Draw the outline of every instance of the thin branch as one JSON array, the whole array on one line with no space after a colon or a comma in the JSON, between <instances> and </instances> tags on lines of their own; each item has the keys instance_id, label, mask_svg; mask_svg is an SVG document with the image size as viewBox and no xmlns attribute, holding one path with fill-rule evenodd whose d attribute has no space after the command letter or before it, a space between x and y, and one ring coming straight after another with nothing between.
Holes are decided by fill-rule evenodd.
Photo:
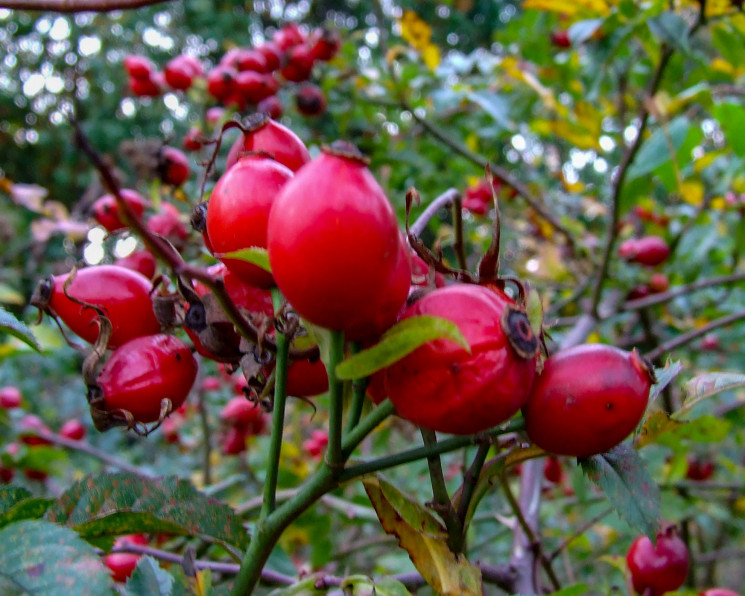
<instances>
[{"instance_id":1,"label":"thin branch","mask_svg":"<svg viewBox=\"0 0 745 596\"><path fill-rule=\"evenodd\" d=\"M644 356L650 360L654 360L663 354L688 343L702 336L715 329L726 326L738 321L745 319L745 310L716 319L701 327L682 334L668 341L661 344L656 348L652 350Z\"/></svg>"},{"instance_id":2,"label":"thin branch","mask_svg":"<svg viewBox=\"0 0 745 596\"><path fill-rule=\"evenodd\" d=\"M639 310L654 305L668 301L680 296L705 288L745 281L745 273L740 273L729 275L705 279L679 286L664 292L625 302L620 306L619 311Z\"/></svg>"},{"instance_id":3,"label":"thin branch","mask_svg":"<svg viewBox=\"0 0 745 596\"><path fill-rule=\"evenodd\" d=\"M563 552L571 542L582 535L593 526L615 510L612 508L608 508L595 516L583 524L576 530L568 536L558 545L554 551L547 556L548 560L552 561Z\"/></svg>"},{"instance_id":4,"label":"thin branch","mask_svg":"<svg viewBox=\"0 0 745 596\"><path fill-rule=\"evenodd\" d=\"M175 0L0 0L0 8L16 10L37 11L48 11L64 13L72 13L93 11L98 12L106 12L133 9L167 2L171 2Z\"/></svg>"},{"instance_id":5,"label":"thin branch","mask_svg":"<svg viewBox=\"0 0 745 596\"><path fill-rule=\"evenodd\" d=\"M449 207L461 196L459 190L452 188L446 191L432 201L425 209L417 219L410 227L410 233L420 237L429 222L437 213L441 209Z\"/></svg>"},{"instance_id":6,"label":"thin branch","mask_svg":"<svg viewBox=\"0 0 745 596\"><path fill-rule=\"evenodd\" d=\"M81 440L74 440L63 437L53 432L40 429L29 429L28 433L33 434L50 442L68 449L89 455L99 460L108 465L121 470L141 477L148 478L155 477L155 474L146 472L139 468L99 450L88 443Z\"/></svg>"}]
</instances>

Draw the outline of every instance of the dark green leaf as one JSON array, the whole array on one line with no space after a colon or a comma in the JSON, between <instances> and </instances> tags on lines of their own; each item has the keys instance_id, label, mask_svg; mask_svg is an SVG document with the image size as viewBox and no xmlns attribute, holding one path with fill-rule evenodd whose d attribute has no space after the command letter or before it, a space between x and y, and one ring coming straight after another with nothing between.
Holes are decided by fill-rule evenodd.
<instances>
[{"instance_id":1,"label":"dark green leaf","mask_svg":"<svg viewBox=\"0 0 745 596\"><path fill-rule=\"evenodd\" d=\"M145 479L132 474L102 474L88 477L80 481L67 490L46 514L46 519L72 527L84 538L135 533L160 533L197 536L211 541L244 549L248 543L248 536L240 520L229 507L200 493L188 482L172 476L154 479Z\"/></svg>"},{"instance_id":2,"label":"dark green leaf","mask_svg":"<svg viewBox=\"0 0 745 596\"><path fill-rule=\"evenodd\" d=\"M569 586L557 591L550 594L549 596L580 596L588 591L589 587L585 584L577 584L579 585Z\"/></svg>"},{"instance_id":3,"label":"dark green leaf","mask_svg":"<svg viewBox=\"0 0 745 596\"><path fill-rule=\"evenodd\" d=\"M679 375L683 368L679 361L667 361L664 368L658 368L654 371L657 382L650 388L649 402L650 404L654 402L660 394L674 378Z\"/></svg>"},{"instance_id":4,"label":"dark green leaf","mask_svg":"<svg viewBox=\"0 0 745 596\"><path fill-rule=\"evenodd\" d=\"M668 124L667 130L657 129L642 145L632 165L627 171L627 179L630 181L647 175L659 167L670 161L673 157L670 150L670 143L675 151L681 146L685 139L691 125L688 118L680 116Z\"/></svg>"},{"instance_id":5,"label":"dark green leaf","mask_svg":"<svg viewBox=\"0 0 745 596\"><path fill-rule=\"evenodd\" d=\"M5 596L17 594L29 594L37 596L112 596L113 582L95 551L72 530L48 522L37 520L26 520L5 527L0 532L0 592Z\"/></svg>"},{"instance_id":6,"label":"dark green leaf","mask_svg":"<svg viewBox=\"0 0 745 596\"><path fill-rule=\"evenodd\" d=\"M9 333L23 342L38 352L41 352L41 349L31 330L22 322L17 319L10 313L0 306L0 332Z\"/></svg>"},{"instance_id":7,"label":"dark green leaf","mask_svg":"<svg viewBox=\"0 0 745 596\"><path fill-rule=\"evenodd\" d=\"M661 41L679 50L684 53L689 53L690 49L688 41L688 23L679 15L672 12L664 12L658 16L647 21L648 26L651 32Z\"/></svg>"},{"instance_id":8,"label":"dark green leaf","mask_svg":"<svg viewBox=\"0 0 745 596\"><path fill-rule=\"evenodd\" d=\"M10 524L21 520L30 519L38 519L42 518L46 511L55 501L54 499L38 498L28 498L18 501L15 505L3 510L0 514L0 529Z\"/></svg>"},{"instance_id":9,"label":"dark green leaf","mask_svg":"<svg viewBox=\"0 0 745 596\"><path fill-rule=\"evenodd\" d=\"M8 486L0 488L0 514L3 514L20 502L29 498L33 495L28 490L22 487Z\"/></svg>"},{"instance_id":10,"label":"dark green leaf","mask_svg":"<svg viewBox=\"0 0 745 596\"><path fill-rule=\"evenodd\" d=\"M215 256L221 259L231 258L253 264L270 273L271 273L271 269L268 257L268 253L265 248L255 247L251 247L231 252L215 254Z\"/></svg>"},{"instance_id":11,"label":"dark green leaf","mask_svg":"<svg viewBox=\"0 0 745 596\"><path fill-rule=\"evenodd\" d=\"M745 135L742 135L742 131L745 126L745 108L739 104L729 103L722 103L713 107L713 114L717 119L726 137L729 144L735 153L739 156L745 156Z\"/></svg>"},{"instance_id":12,"label":"dark green leaf","mask_svg":"<svg viewBox=\"0 0 745 596\"><path fill-rule=\"evenodd\" d=\"M658 487L647 471L643 461L635 450L624 443L603 454L596 455L583 459L580 463L586 476L603 489L611 504L617 512L632 528L653 537L655 535L660 514L660 493Z\"/></svg>"},{"instance_id":13,"label":"dark green leaf","mask_svg":"<svg viewBox=\"0 0 745 596\"><path fill-rule=\"evenodd\" d=\"M124 592L124 596L171 596L174 582L174 578L167 572L159 567L158 562L153 558L149 556L143 556L139 561L131 577L127 580Z\"/></svg>"},{"instance_id":14,"label":"dark green leaf","mask_svg":"<svg viewBox=\"0 0 745 596\"><path fill-rule=\"evenodd\" d=\"M456 324L445 318L426 315L421 315L403 320L398 323L388 330L377 344L346 359L338 365L336 371L338 378L348 380L363 378L396 362L429 341L436 340L449 340L454 342L470 353L470 347L467 341Z\"/></svg>"}]
</instances>

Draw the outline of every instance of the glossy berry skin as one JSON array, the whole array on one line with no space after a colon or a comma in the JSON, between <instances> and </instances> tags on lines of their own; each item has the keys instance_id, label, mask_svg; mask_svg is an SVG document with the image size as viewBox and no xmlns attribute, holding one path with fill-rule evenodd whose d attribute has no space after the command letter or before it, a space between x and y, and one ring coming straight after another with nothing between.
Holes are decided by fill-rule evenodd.
<instances>
[{"instance_id":1,"label":"glossy berry skin","mask_svg":"<svg viewBox=\"0 0 745 596\"><path fill-rule=\"evenodd\" d=\"M287 23L273 35L272 41L280 50L285 51L289 50L293 47L302 44L306 41L306 36L305 34L296 23Z\"/></svg>"},{"instance_id":2,"label":"glossy berry skin","mask_svg":"<svg viewBox=\"0 0 745 596\"><path fill-rule=\"evenodd\" d=\"M207 232L215 253L232 272L246 283L261 288L270 288L273 284L272 274L255 265L236 259L220 257L220 254L252 247L267 248L267 228L270 210L280 191L293 177L292 171L275 160L258 156L246 156L224 174L216 184L209 202L207 216Z\"/></svg>"},{"instance_id":3,"label":"glossy berry skin","mask_svg":"<svg viewBox=\"0 0 745 596\"><path fill-rule=\"evenodd\" d=\"M221 450L224 455L238 455L246 451L247 447L246 443L247 435L243 429L238 427L228 427L225 433L222 437Z\"/></svg>"},{"instance_id":4,"label":"glossy berry skin","mask_svg":"<svg viewBox=\"0 0 745 596\"><path fill-rule=\"evenodd\" d=\"M157 97L161 95L162 91L161 86L159 83L159 78L154 76L153 78L136 78L130 77L128 80L128 85L132 94L138 97Z\"/></svg>"},{"instance_id":5,"label":"glossy berry skin","mask_svg":"<svg viewBox=\"0 0 745 596\"><path fill-rule=\"evenodd\" d=\"M385 194L362 160L356 157L325 152L301 169L291 181L286 184L275 199L268 221L268 254L275 281L283 294L299 314L313 323L329 329L347 331L358 327L375 316L385 299L390 280L399 258L399 234L395 214Z\"/></svg>"},{"instance_id":6,"label":"glossy berry skin","mask_svg":"<svg viewBox=\"0 0 745 596\"><path fill-rule=\"evenodd\" d=\"M501 323L502 314L514 307L514 302L501 291L475 285L459 284L433 290L405 310L402 320L419 315L430 315L444 318L454 322L470 345L471 353L449 340L441 339L430 341L386 369L385 386L389 397L401 417L430 430L463 435L480 432L508 420L525 403L535 376L537 341L528 327L522 331L532 339L532 355L526 358L516 352Z\"/></svg>"},{"instance_id":7,"label":"glossy berry skin","mask_svg":"<svg viewBox=\"0 0 745 596\"><path fill-rule=\"evenodd\" d=\"M628 261L650 267L658 265L666 261L670 253L670 249L667 243L662 237L656 236L647 236L639 239L630 239L623 242L619 248L619 255L624 259Z\"/></svg>"},{"instance_id":8,"label":"glossy berry skin","mask_svg":"<svg viewBox=\"0 0 745 596\"><path fill-rule=\"evenodd\" d=\"M312 431L310 438L303 442L303 449L307 455L315 459L320 458L328 443L328 435L327 431L321 429Z\"/></svg>"},{"instance_id":9,"label":"glossy berry skin","mask_svg":"<svg viewBox=\"0 0 745 596\"><path fill-rule=\"evenodd\" d=\"M686 479L694 481L704 481L709 479L713 475L715 468L714 463L710 460L706 460L695 458L689 458L686 473Z\"/></svg>"},{"instance_id":10,"label":"glossy berry skin","mask_svg":"<svg viewBox=\"0 0 745 596\"><path fill-rule=\"evenodd\" d=\"M185 150L190 151L196 151L202 148L204 144L202 132L198 128L194 127L189 129L182 142L182 146Z\"/></svg>"},{"instance_id":11,"label":"glossy berry skin","mask_svg":"<svg viewBox=\"0 0 745 596\"><path fill-rule=\"evenodd\" d=\"M264 152L294 172L310 161L310 155L306 147L297 135L285 126L265 116L257 123L256 127L247 132L237 139L231 148L226 161L226 170L230 169L238 160L242 152Z\"/></svg>"},{"instance_id":12,"label":"glossy berry skin","mask_svg":"<svg viewBox=\"0 0 745 596\"><path fill-rule=\"evenodd\" d=\"M245 70L237 74L235 81L236 92L249 104L257 104L264 99L275 94L279 88L278 82L270 75L263 74L252 70Z\"/></svg>"},{"instance_id":13,"label":"glossy berry skin","mask_svg":"<svg viewBox=\"0 0 745 596\"><path fill-rule=\"evenodd\" d=\"M633 542L626 555L626 560L632 579L633 587L637 594L649 594L649 596L661 596L667 592L675 590L682 586L688 573L689 563L689 557L688 550L685 544L677 534L673 526L657 534L655 545L647 536L640 536Z\"/></svg>"},{"instance_id":14,"label":"glossy berry skin","mask_svg":"<svg viewBox=\"0 0 745 596\"><path fill-rule=\"evenodd\" d=\"M324 363L319 359L312 362L309 360L301 360L291 361L288 367L286 385L287 394L296 397L311 397L327 392L329 387L327 372ZM268 376L274 368L274 362L264 368L264 374Z\"/></svg>"},{"instance_id":15,"label":"glossy berry skin","mask_svg":"<svg viewBox=\"0 0 745 596\"><path fill-rule=\"evenodd\" d=\"M159 171L161 180L165 183L176 187L180 187L188 180L190 173L190 165L187 156L179 149L172 147L164 146L161 150L159 156Z\"/></svg>"},{"instance_id":16,"label":"glossy berry skin","mask_svg":"<svg viewBox=\"0 0 745 596\"><path fill-rule=\"evenodd\" d=\"M154 256L147 249L143 249L134 252L127 256L117 259L114 263L114 265L136 271L148 279L152 279L156 273L157 263Z\"/></svg>"},{"instance_id":17,"label":"glossy berry skin","mask_svg":"<svg viewBox=\"0 0 745 596\"><path fill-rule=\"evenodd\" d=\"M117 202L113 195L104 195L94 202L91 209L94 219L109 232L114 232L127 228L126 224L122 221ZM120 192L121 196L137 217L141 217L148 203L144 197L139 193L133 190L123 188Z\"/></svg>"},{"instance_id":18,"label":"glossy berry skin","mask_svg":"<svg viewBox=\"0 0 745 596\"><path fill-rule=\"evenodd\" d=\"M554 456L549 456L545 461L543 474L545 479L550 482L556 484L561 482L563 478L563 470L559 458Z\"/></svg>"},{"instance_id":19,"label":"glossy berry skin","mask_svg":"<svg viewBox=\"0 0 745 596\"><path fill-rule=\"evenodd\" d=\"M310 78L314 64L314 60L310 46L304 44L293 47L287 54L287 62L279 71L283 78L288 81L295 82L301 82Z\"/></svg>"},{"instance_id":20,"label":"glossy berry skin","mask_svg":"<svg viewBox=\"0 0 745 596\"><path fill-rule=\"evenodd\" d=\"M134 339L119 347L107 361L97 379L97 383L102 391L105 409L109 411L120 409L130 411L136 420L143 423L154 422L159 419L162 398L171 399L174 411L184 403L195 381L197 370L197 364L188 347L176 337L163 334L156 334Z\"/></svg>"},{"instance_id":21,"label":"glossy berry skin","mask_svg":"<svg viewBox=\"0 0 745 596\"><path fill-rule=\"evenodd\" d=\"M207 89L209 94L221 101L225 101L233 94L234 90L235 79L237 75L237 70L230 66L218 65L207 73Z\"/></svg>"},{"instance_id":22,"label":"glossy berry skin","mask_svg":"<svg viewBox=\"0 0 745 596\"><path fill-rule=\"evenodd\" d=\"M570 48L572 44L567 30L558 30L551 33L551 42L553 46L563 49Z\"/></svg>"},{"instance_id":23,"label":"glossy berry skin","mask_svg":"<svg viewBox=\"0 0 745 596\"><path fill-rule=\"evenodd\" d=\"M190 88L194 79L203 75L203 67L197 58L187 55L179 55L169 61L164 69L164 76L167 83L171 88L179 90L185 90Z\"/></svg>"},{"instance_id":24,"label":"glossy berry skin","mask_svg":"<svg viewBox=\"0 0 745 596\"><path fill-rule=\"evenodd\" d=\"M273 119L278 119L283 115L284 109L282 102L277 95L271 95L263 99L257 104L256 111L267 115Z\"/></svg>"},{"instance_id":25,"label":"glossy berry skin","mask_svg":"<svg viewBox=\"0 0 745 596\"><path fill-rule=\"evenodd\" d=\"M135 79L150 79L157 69L151 60L144 56L138 55L129 55L124 58L123 63L125 70L129 76Z\"/></svg>"},{"instance_id":26,"label":"glossy berry skin","mask_svg":"<svg viewBox=\"0 0 745 596\"><path fill-rule=\"evenodd\" d=\"M413 252L411 255L412 282L412 286L427 287L427 277L429 273L429 266L423 259ZM434 276L435 287L444 287L446 283L445 277L437 271Z\"/></svg>"},{"instance_id":27,"label":"glossy berry skin","mask_svg":"<svg viewBox=\"0 0 745 596\"><path fill-rule=\"evenodd\" d=\"M160 326L153 311L153 303L150 295L151 285L150 281L138 273L129 269L112 265L98 265L79 270L66 292L74 298L95 305L102 309L112 325L112 332L108 347L114 348L134 338L159 332ZM87 342L94 343L98 337L99 329L96 312L92 309L73 302L64 293L63 286L68 275L54 277L49 304L52 311L74 332Z\"/></svg>"},{"instance_id":28,"label":"glossy berry skin","mask_svg":"<svg viewBox=\"0 0 745 596\"><path fill-rule=\"evenodd\" d=\"M283 59L283 50L278 47L274 42L270 41L262 44L256 47L255 51L261 54L265 60L266 66L265 72L272 72L277 70L281 67Z\"/></svg>"},{"instance_id":29,"label":"glossy berry skin","mask_svg":"<svg viewBox=\"0 0 745 596\"><path fill-rule=\"evenodd\" d=\"M339 32L335 29L330 29L324 28L314 31L310 41L311 47L311 54L315 60L325 61L329 61L337 54L341 46L341 38Z\"/></svg>"},{"instance_id":30,"label":"glossy berry skin","mask_svg":"<svg viewBox=\"0 0 745 596\"><path fill-rule=\"evenodd\" d=\"M587 344L573 347L554 354L545 361L543 371L537 376L530 396L523 409L527 434L534 443L550 453L580 457L585 457L604 452L618 444L634 430L641 420L647 406L649 391L654 379L651 369L636 352L627 352L611 346L599 344Z\"/></svg>"},{"instance_id":31,"label":"glossy berry skin","mask_svg":"<svg viewBox=\"0 0 745 596\"><path fill-rule=\"evenodd\" d=\"M741 595L731 590L724 588L712 588L706 590L699 593L699 596L741 596Z\"/></svg>"},{"instance_id":32,"label":"glossy berry skin","mask_svg":"<svg viewBox=\"0 0 745 596\"><path fill-rule=\"evenodd\" d=\"M0 408L5 409L12 409L20 407L22 400L22 393L16 386L6 386L1 388L0 389Z\"/></svg>"},{"instance_id":33,"label":"glossy berry skin","mask_svg":"<svg viewBox=\"0 0 745 596\"><path fill-rule=\"evenodd\" d=\"M70 419L64 423L60 429L58 434L63 437L73 440L82 440L86 434L86 428L78 419Z\"/></svg>"},{"instance_id":34,"label":"glossy berry skin","mask_svg":"<svg viewBox=\"0 0 745 596\"><path fill-rule=\"evenodd\" d=\"M103 563L109 570L115 582L124 583L132 574L138 562L142 555L133 553L112 553L103 557ZM126 535L116 539L114 543L114 547L120 547L128 544L144 546L148 544L147 539L142 535Z\"/></svg>"},{"instance_id":35,"label":"glossy berry skin","mask_svg":"<svg viewBox=\"0 0 745 596\"><path fill-rule=\"evenodd\" d=\"M323 92L318 86L311 84L304 84L297 92L295 96L295 101L298 111L302 114L309 117L313 117L321 115L326 111L327 103L326 98Z\"/></svg>"}]
</instances>

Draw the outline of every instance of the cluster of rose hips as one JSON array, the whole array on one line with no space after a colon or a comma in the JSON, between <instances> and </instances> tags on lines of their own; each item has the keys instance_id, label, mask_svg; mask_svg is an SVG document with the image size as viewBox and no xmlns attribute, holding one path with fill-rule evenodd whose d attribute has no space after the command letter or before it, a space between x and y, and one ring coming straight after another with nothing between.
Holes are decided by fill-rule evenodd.
<instances>
[{"instance_id":1,"label":"cluster of rose hips","mask_svg":"<svg viewBox=\"0 0 745 596\"><path fill-rule=\"evenodd\" d=\"M19 441L29 449L40 446L48 446L53 444L47 439L37 433L52 433L51 429L37 416L33 414L25 414L15 422L20 432L18 436ZM0 483L10 483L15 475L15 464L21 455L21 447L18 443L12 442L4 446L1 454L0 467ZM23 395L17 386L9 385L0 388L0 409L8 411L13 410L21 410L23 406ZM82 440L86 434L86 428L79 419L71 418L63 423L57 434L61 437L74 441ZM47 472L29 467L23 467L23 473L28 479L42 481L47 478Z\"/></svg>"},{"instance_id":2,"label":"cluster of rose hips","mask_svg":"<svg viewBox=\"0 0 745 596\"><path fill-rule=\"evenodd\" d=\"M287 83L301 83L294 90L295 106L300 113L307 116L318 116L326 111L326 97L318 86L309 82L315 63L331 60L339 51L341 41L338 31L331 29L315 29L309 34L295 23L281 27L271 39L253 47L235 47L225 53L216 66L206 72L198 58L183 54L171 59L160 73L147 57L135 55L126 56L123 65L128 75L130 91L137 96L158 96L168 87L174 90L185 91L192 87L196 79L205 78L206 89L210 96L221 104L243 111L249 108L267 114L276 119L282 115L284 109L277 92ZM197 131L190 131L189 144L199 144Z\"/></svg>"}]
</instances>

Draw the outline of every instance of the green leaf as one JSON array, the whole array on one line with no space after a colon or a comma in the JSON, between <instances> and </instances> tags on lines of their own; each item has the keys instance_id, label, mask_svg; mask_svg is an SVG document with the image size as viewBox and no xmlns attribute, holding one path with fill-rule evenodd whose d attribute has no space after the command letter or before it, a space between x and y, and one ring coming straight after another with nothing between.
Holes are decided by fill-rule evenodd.
<instances>
[{"instance_id":1,"label":"green leaf","mask_svg":"<svg viewBox=\"0 0 745 596\"><path fill-rule=\"evenodd\" d=\"M363 482L366 491L385 531L397 537L401 547L407 551L414 565L434 591L441 595L479 596L482 594L480 569L469 564L464 555L455 555L447 545L448 537L447 532L438 519L421 505L378 476L366 478Z\"/></svg>"},{"instance_id":2,"label":"green leaf","mask_svg":"<svg viewBox=\"0 0 745 596\"><path fill-rule=\"evenodd\" d=\"M226 253L218 253L214 256L222 260L228 258L243 261L255 265L268 272L271 273L271 267L269 262L268 253L265 248L255 247L252 247Z\"/></svg>"},{"instance_id":3,"label":"green leaf","mask_svg":"<svg viewBox=\"0 0 745 596\"><path fill-rule=\"evenodd\" d=\"M81 480L68 489L46 515L47 520L72 527L84 538L137 533L160 533L195 536L227 546L234 546L244 550L249 539L239 517L226 505L199 492L188 482L173 476L146 479L132 474L96 474Z\"/></svg>"},{"instance_id":4,"label":"green leaf","mask_svg":"<svg viewBox=\"0 0 745 596\"><path fill-rule=\"evenodd\" d=\"M684 423L672 419L666 412L656 411L647 416L634 440L635 447L639 449L651 443L656 442L660 436L680 426Z\"/></svg>"},{"instance_id":5,"label":"green leaf","mask_svg":"<svg viewBox=\"0 0 745 596\"><path fill-rule=\"evenodd\" d=\"M337 377L343 380L352 380L366 377L392 364L401 359L429 341L438 340L449 340L457 344L470 353L470 346L458 327L455 323L445 318L426 315L419 315L401 321L388 330L377 344L346 359L337 366L336 371Z\"/></svg>"},{"instance_id":6,"label":"green leaf","mask_svg":"<svg viewBox=\"0 0 745 596\"><path fill-rule=\"evenodd\" d=\"M113 582L95 551L72 530L48 522L36 520L26 520L7 526L0 531L0 593L6 596L18 594L28 594L48 596L112 596Z\"/></svg>"},{"instance_id":7,"label":"green leaf","mask_svg":"<svg viewBox=\"0 0 745 596\"><path fill-rule=\"evenodd\" d=\"M682 116L669 123L667 130L657 129L642 145L633 163L627 172L627 181L646 176L672 159L669 143L677 151L685 140L691 125L688 119Z\"/></svg>"},{"instance_id":8,"label":"green leaf","mask_svg":"<svg viewBox=\"0 0 745 596\"><path fill-rule=\"evenodd\" d=\"M569 37L572 46L577 47L592 37L595 33L602 25L604 21L603 19L588 19L576 22L569 27L568 32Z\"/></svg>"},{"instance_id":9,"label":"green leaf","mask_svg":"<svg viewBox=\"0 0 745 596\"><path fill-rule=\"evenodd\" d=\"M677 418L689 412L697 405L703 401L722 392L741 388L745 386L745 375L734 373L727 373L715 372L697 376L685 383L684 388L685 397L682 407L672 415Z\"/></svg>"},{"instance_id":10,"label":"green leaf","mask_svg":"<svg viewBox=\"0 0 745 596\"><path fill-rule=\"evenodd\" d=\"M24 296L19 292L7 284L0 282L0 303L11 304L21 306L26 303Z\"/></svg>"},{"instance_id":11,"label":"green leaf","mask_svg":"<svg viewBox=\"0 0 745 596\"><path fill-rule=\"evenodd\" d=\"M366 596L370 595L381 596L411 596L411 594L402 583L391 578L382 578L378 580L373 580L367 576L359 575L345 577L340 587L345 593L354 596Z\"/></svg>"},{"instance_id":12,"label":"green leaf","mask_svg":"<svg viewBox=\"0 0 745 596\"><path fill-rule=\"evenodd\" d=\"M123 592L125 596L171 596L174 582L174 577L160 567L155 559L149 556L143 556L138 562L136 567L131 576L127 581Z\"/></svg>"},{"instance_id":13,"label":"green leaf","mask_svg":"<svg viewBox=\"0 0 745 596\"><path fill-rule=\"evenodd\" d=\"M324 589L317 589L315 585L317 581L317 577L309 577L289 586L278 588L270 592L268 596L317 596L321 594L325 594L328 590Z\"/></svg>"},{"instance_id":14,"label":"green leaf","mask_svg":"<svg viewBox=\"0 0 745 596\"><path fill-rule=\"evenodd\" d=\"M3 514L19 503L31 497L33 495L28 490L22 487L10 486L0 488L0 514Z\"/></svg>"},{"instance_id":15,"label":"green leaf","mask_svg":"<svg viewBox=\"0 0 745 596\"><path fill-rule=\"evenodd\" d=\"M516 130L515 124L509 119L509 111L510 105L506 98L493 92L481 91L467 93L467 98L480 107L502 128L508 131L512 131Z\"/></svg>"},{"instance_id":16,"label":"green leaf","mask_svg":"<svg viewBox=\"0 0 745 596\"><path fill-rule=\"evenodd\" d=\"M588 591L589 587L585 584L578 584L573 586L569 586L557 591L550 594L549 596L580 596Z\"/></svg>"},{"instance_id":17,"label":"green leaf","mask_svg":"<svg viewBox=\"0 0 745 596\"><path fill-rule=\"evenodd\" d=\"M38 352L41 352L41 349L31 330L22 322L17 319L2 307L0 307L0 332L6 332L20 340Z\"/></svg>"},{"instance_id":18,"label":"green leaf","mask_svg":"<svg viewBox=\"0 0 745 596\"><path fill-rule=\"evenodd\" d=\"M54 499L40 498L26 498L16 502L13 506L6 508L0 514L0 529L10 524L21 520L32 519L40 519L55 501Z\"/></svg>"},{"instance_id":19,"label":"green leaf","mask_svg":"<svg viewBox=\"0 0 745 596\"><path fill-rule=\"evenodd\" d=\"M671 431L671 433L676 439L706 443L712 443L722 441L729 433L732 427L732 423L714 416L708 415L704 415L683 424ZM658 442L662 444L667 444L667 436L661 438Z\"/></svg>"},{"instance_id":20,"label":"green leaf","mask_svg":"<svg viewBox=\"0 0 745 596\"><path fill-rule=\"evenodd\" d=\"M664 12L658 16L647 20L648 26L653 35L663 42L679 50L685 54L690 53L690 47L688 41L688 24L681 16L673 12Z\"/></svg>"},{"instance_id":21,"label":"green leaf","mask_svg":"<svg viewBox=\"0 0 745 596\"><path fill-rule=\"evenodd\" d=\"M540 338L543 326L544 313L543 312L543 306L539 295L536 289L530 286L527 293L527 315L533 332L537 338Z\"/></svg>"},{"instance_id":22,"label":"green leaf","mask_svg":"<svg viewBox=\"0 0 745 596\"><path fill-rule=\"evenodd\" d=\"M580 461L583 470L587 477L602 488L617 513L633 528L653 537L655 534L660 516L660 493L658 487L647 471L639 454L627 444L620 444L604 454L595 455Z\"/></svg>"},{"instance_id":23,"label":"green leaf","mask_svg":"<svg viewBox=\"0 0 745 596\"><path fill-rule=\"evenodd\" d=\"M650 388L649 403L653 403L661 393L674 378L678 376L683 369L682 364L678 361L667 361L664 368L658 368L654 370L657 382Z\"/></svg>"},{"instance_id":24,"label":"green leaf","mask_svg":"<svg viewBox=\"0 0 745 596\"><path fill-rule=\"evenodd\" d=\"M729 144L734 152L739 156L745 156L745 135L741 135L745 125L745 108L738 104L730 103L723 103L714 106L712 110L713 114L720 124Z\"/></svg>"}]
</instances>

